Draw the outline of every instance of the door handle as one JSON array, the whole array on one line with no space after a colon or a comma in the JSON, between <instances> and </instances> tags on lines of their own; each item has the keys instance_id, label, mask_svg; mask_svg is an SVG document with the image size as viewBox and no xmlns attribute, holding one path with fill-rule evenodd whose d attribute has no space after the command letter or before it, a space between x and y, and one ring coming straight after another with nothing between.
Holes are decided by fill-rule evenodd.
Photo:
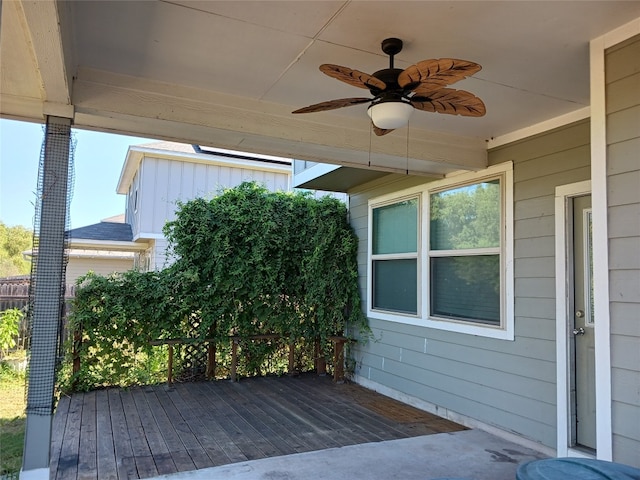
<instances>
[{"instance_id":1,"label":"door handle","mask_svg":"<svg viewBox=\"0 0 640 480\"><path fill-rule=\"evenodd\" d=\"M586 333L584 328L582 327L578 328L574 328L573 330L573 334L577 336L579 335L583 335Z\"/></svg>"},{"instance_id":2,"label":"door handle","mask_svg":"<svg viewBox=\"0 0 640 480\"><path fill-rule=\"evenodd\" d=\"M575 314L576 317L579 318L583 318L584 316L584 311L582 310L577 310Z\"/></svg>"}]
</instances>

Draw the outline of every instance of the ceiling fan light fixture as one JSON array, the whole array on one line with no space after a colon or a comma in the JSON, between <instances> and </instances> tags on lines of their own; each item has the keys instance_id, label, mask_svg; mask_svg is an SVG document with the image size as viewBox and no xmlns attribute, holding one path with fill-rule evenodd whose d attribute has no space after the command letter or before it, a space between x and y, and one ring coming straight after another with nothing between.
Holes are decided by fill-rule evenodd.
<instances>
[{"instance_id":1,"label":"ceiling fan light fixture","mask_svg":"<svg viewBox=\"0 0 640 480\"><path fill-rule=\"evenodd\" d=\"M448 87L478 72L482 67L478 64L470 61L453 58L439 58L422 60L404 69L394 68L394 57L402 50L403 42L397 38L387 38L381 44L384 53L389 56L389 67L375 72L371 75L351 68L333 64L322 64L319 69L324 74L354 87L369 90L372 98L360 97L344 98L326 101L295 110L292 114L319 112L368 103L370 104L367 112L374 126L372 131L378 136L383 136L397 129L408 125L408 121L414 110L420 111L469 117L483 117L487 111L484 103L472 93Z\"/></svg>"},{"instance_id":2,"label":"ceiling fan light fixture","mask_svg":"<svg viewBox=\"0 0 640 480\"><path fill-rule=\"evenodd\" d=\"M394 101L386 101L373 104L368 108L367 112L373 123L377 127L381 129L396 129L406 126L415 108L409 103L399 100Z\"/></svg>"}]
</instances>

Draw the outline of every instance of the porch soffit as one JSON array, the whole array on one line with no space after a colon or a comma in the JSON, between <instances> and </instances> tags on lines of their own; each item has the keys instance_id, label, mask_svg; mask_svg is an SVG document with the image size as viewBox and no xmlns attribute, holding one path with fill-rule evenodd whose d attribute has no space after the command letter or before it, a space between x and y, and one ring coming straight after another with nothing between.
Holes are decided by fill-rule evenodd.
<instances>
[{"instance_id":1,"label":"porch soffit","mask_svg":"<svg viewBox=\"0 0 640 480\"><path fill-rule=\"evenodd\" d=\"M409 132L409 153L406 135L396 135L379 138L372 135L367 122L355 122L339 116L328 114L303 117L291 115L288 106L240 97L85 68L80 68L73 89L73 102L75 110L75 125L104 130L119 129L124 126L137 135L208 145L234 150L343 165L366 166L370 159L369 151L376 159L374 163L382 168L404 170L409 156L411 167L415 172L449 171L457 169L478 169L486 167L486 143L479 139L413 129Z\"/></svg>"},{"instance_id":2,"label":"porch soffit","mask_svg":"<svg viewBox=\"0 0 640 480\"><path fill-rule=\"evenodd\" d=\"M554 2L552 7L535 2L277 2L122 2L38 2L15 0L2 3L0 55L0 116L41 122L45 113L73 118L75 126L307 160L360 168L437 175L460 169L480 169L487 165L486 141L589 106L588 41L640 16L640 1ZM395 59L400 69L425 58L452 57L478 61L484 70L455 86L475 93L487 103L487 116L477 119L417 112L409 126L385 137L372 137L364 105L304 116L291 115L291 110L311 103L364 93L324 76L316 69L321 62L339 63L370 73L386 66L387 58L380 52L379 41L390 36L402 36L406 47Z\"/></svg>"}]
</instances>

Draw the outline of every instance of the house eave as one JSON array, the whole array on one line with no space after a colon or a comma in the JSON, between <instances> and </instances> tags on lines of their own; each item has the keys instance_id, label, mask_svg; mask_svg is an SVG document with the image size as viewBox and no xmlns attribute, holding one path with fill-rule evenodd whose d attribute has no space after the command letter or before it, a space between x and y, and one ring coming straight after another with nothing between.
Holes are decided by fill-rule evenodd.
<instances>
[{"instance_id":1,"label":"house eave","mask_svg":"<svg viewBox=\"0 0 640 480\"><path fill-rule=\"evenodd\" d=\"M382 171L340 166L341 165L317 164L303 171L298 174L294 175L293 186L299 188L339 192L347 192L354 187L363 183L380 178L390 173Z\"/></svg>"},{"instance_id":2,"label":"house eave","mask_svg":"<svg viewBox=\"0 0 640 480\"><path fill-rule=\"evenodd\" d=\"M78 239L77 240L71 239L69 243L69 249L99 250L122 251L125 252L138 252L146 250L149 246L147 242L123 241L110 241L100 240Z\"/></svg>"}]
</instances>

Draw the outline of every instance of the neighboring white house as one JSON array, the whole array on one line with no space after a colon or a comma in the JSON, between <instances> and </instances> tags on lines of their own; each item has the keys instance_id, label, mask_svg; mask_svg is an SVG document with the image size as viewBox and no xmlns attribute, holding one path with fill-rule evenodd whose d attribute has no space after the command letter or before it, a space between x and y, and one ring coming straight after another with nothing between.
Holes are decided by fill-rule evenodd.
<instances>
[{"instance_id":1,"label":"neighboring white house","mask_svg":"<svg viewBox=\"0 0 640 480\"><path fill-rule=\"evenodd\" d=\"M76 280L90 271L103 275L129 270L136 267L138 258L149 246L143 242L133 242L131 226L124 221L124 213L102 220L98 223L65 231L69 246L66 251L67 261L65 273L65 284L70 285L75 284ZM37 257L37 249L23 252L23 255Z\"/></svg>"},{"instance_id":2,"label":"neighboring white house","mask_svg":"<svg viewBox=\"0 0 640 480\"><path fill-rule=\"evenodd\" d=\"M592 46L592 106L581 114L561 117L488 142L488 167L477 171L454 172L437 179L295 161L294 185L309 188L340 188L349 194L350 221L360 239L359 262L361 295L375 340L353 346L355 382L472 427L481 427L559 456L595 456L640 467L640 36L637 28L614 33Z\"/></svg>"},{"instance_id":3,"label":"neighboring white house","mask_svg":"<svg viewBox=\"0 0 640 480\"><path fill-rule=\"evenodd\" d=\"M292 166L289 159L247 154L172 142L158 142L130 146L123 165L116 192L126 195L126 214L102 220L98 223L68 231L69 245L67 271L67 283L72 283L90 270L102 275L137 268L143 270L154 270L163 268L167 261L166 254L167 242L162 231L166 222L175 219L177 202L184 202L198 197L211 198L225 188L234 187L245 181L256 181L273 191L291 191ZM345 194L332 194L345 200ZM316 191L316 196L328 193Z\"/></svg>"},{"instance_id":4,"label":"neighboring white house","mask_svg":"<svg viewBox=\"0 0 640 480\"><path fill-rule=\"evenodd\" d=\"M131 226L133 242L147 244L145 251L139 254L135 264L143 270L154 270L163 268L167 261L166 254L167 242L162 231L166 222L176 219L177 202L184 202L198 197L211 198L225 188L234 187L245 181L258 181L271 191L287 191L291 189L291 161L286 159L210 149L198 146L169 142L159 142L129 147L117 187L117 192L127 196L125 222Z\"/></svg>"},{"instance_id":5,"label":"neighboring white house","mask_svg":"<svg viewBox=\"0 0 640 480\"><path fill-rule=\"evenodd\" d=\"M125 271L134 268L137 254L147 248L146 244L139 242L133 242L130 224L124 223L124 214L101 220L99 223L66 231L69 239L68 260L66 271L66 284L72 284L81 276L91 271L101 275L106 275L118 271Z\"/></svg>"}]
</instances>

